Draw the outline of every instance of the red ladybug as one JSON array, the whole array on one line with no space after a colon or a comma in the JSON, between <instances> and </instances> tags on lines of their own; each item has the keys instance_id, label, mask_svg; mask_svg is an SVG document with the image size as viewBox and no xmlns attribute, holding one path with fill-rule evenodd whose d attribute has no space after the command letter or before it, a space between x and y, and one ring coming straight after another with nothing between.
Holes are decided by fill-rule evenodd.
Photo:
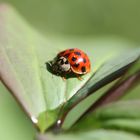
<instances>
[{"instance_id":1,"label":"red ladybug","mask_svg":"<svg viewBox=\"0 0 140 140\"><path fill-rule=\"evenodd\" d=\"M65 77L66 74L71 73L76 74L80 80L80 75L86 74L86 73L90 72L91 67L89 58L88 57L86 53L85 54L82 50L75 48L71 48L73 49L67 49L57 54L56 58L52 61L50 63L51 68L53 72L54 73L58 75L62 75L60 76Z\"/></svg>"}]
</instances>

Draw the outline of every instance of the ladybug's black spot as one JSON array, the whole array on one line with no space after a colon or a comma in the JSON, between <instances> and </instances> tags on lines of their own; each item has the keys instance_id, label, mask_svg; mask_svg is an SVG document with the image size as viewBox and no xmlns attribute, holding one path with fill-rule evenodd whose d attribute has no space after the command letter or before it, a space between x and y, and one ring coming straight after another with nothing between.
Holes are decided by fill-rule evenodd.
<instances>
[{"instance_id":1,"label":"ladybug's black spot","mask_svg":"<svg viewBox=\"0 0 140 140\"><path fill-rule=\"evenodd\" d=\"M61 65L65 64L64 63L63 59L61 59L60 62Z\"/></svg>"},{"instance_id":2,"label":"ladybug's black spot","mask_svg":"<svg viewBox=\"0 0 140 140\"><path fill-rule=\"evenodd\" d=\"M75 63L73 66L77 68L78 66L79 68L79 63Z\"/></svg>"},{"instance_id":3,"label":"ladybug's black spot","mask_svg":"<svg viewBox=\"0 0 140 140\"><path fill-rule=\"evenodd\" d=\"M76 55L81 56L81 53L79 52L74 52Z\"/></svg>"},{"instance_id":4,"label":"ladybug's black spot","mask_svg":"<svg viewBox=\"0 0 140 140\"><path fill-rule=\"evenodd\" d=\"M69 49L69 51L74 51L74 49Z\"/></svg>"},{"instance_id":5,"label":"ladybug's black spot","mask_svg":"<svg viewBox=\"0 0 140 140\"><path fill-rule=\"evenodd\" d=\"M66 64L68 64L69 63L67 59L65 63Z\"/></svg>"},{"instance_id":6,"label":"ladybug's black spot","mask_svg":"<svg viewBox=\"0 0 140 140\"><path fill-rule=\"evenodd\" d=\"M86 59L84 58L83 57L83 62L86 63Z\"/></svg>"},{"instance_id":7,"label":"ladybug's black spot","mask_svg":"<svg viewBox=\"0 0 140 140\"><path fill-rule=\"evenodd\" d=\"M70 54L71 53L68 53L63 56L67 58L68 58Z\"/></svg>"},{"instance_id":8,"label":"ladybug's black spot","mask_svg":"<svg viewBox=\"0 0 140 140\"><path fill-rule=\"evenodd\" d=\"M77 58L73 57L72 56L72 61L76 61Z\"/></svg>"},{"instance_id":9,"label":"ladybug's black spot","mask_svg":"<svg viewBox=\"0 0 140 140\"><path fill-rule=\"evenodd\" d=\"M84 66L82 66L81 69L82 72L86 72L86 67Z\"/></svg>"}]
</instances>

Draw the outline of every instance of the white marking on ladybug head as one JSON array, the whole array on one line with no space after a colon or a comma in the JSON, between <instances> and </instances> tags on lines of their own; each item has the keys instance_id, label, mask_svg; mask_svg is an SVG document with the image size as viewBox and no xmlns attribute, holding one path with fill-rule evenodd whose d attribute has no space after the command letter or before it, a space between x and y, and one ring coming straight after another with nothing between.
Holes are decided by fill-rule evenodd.
<instances>
[{"instance_id":1,"label":"white marking on ladybug head","mask_svg":"<svg viewBox=\"0 0 140 140\"><path fill-rule=\"evenodd\" d=\"M62 70L63 71L67 72L67 70L68 72L70 68L70 64L67 59L68 58L62 57L59 58L59 63Z\"/></svg>"},{"instance_id":2,"label":"white marking on ladybug head","mask_svg":"<svg viewBox=\"0 0 140 140\"><path fill-rule=\"evenodd\" d=\"M69 62L68 62L67 58L66 58L62 56L63 57L60 57L56 59L54 59L54 61L52 63L52 68L53 72L58 73L56 74L61 74L69 71L71 67Z\"/></svg>"}]
</instances>

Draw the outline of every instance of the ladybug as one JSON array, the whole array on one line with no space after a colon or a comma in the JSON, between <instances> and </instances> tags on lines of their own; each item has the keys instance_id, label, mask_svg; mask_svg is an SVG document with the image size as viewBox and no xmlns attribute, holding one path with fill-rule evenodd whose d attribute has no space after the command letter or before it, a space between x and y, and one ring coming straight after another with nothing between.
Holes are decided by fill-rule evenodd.
<instances>
[{"instance_id":1,"label":"ladybug","mask_svg":"<svg viewBox=\"0 0 140 140\"><path fill-rule=\"evenodd\" d=\"M54 74L62 76L64 79L66 75L67 74L71 73L76 75L78 78L78 79L82 80L81 79L80 75L83 75L89 72L90 72L91 67L89 58L88 57L86 53L85 53L81 50L77 48L70 48L72 49L67 49L57 54L57 55L54 59L54 60L49 63L51 67L51 69Z\"/></svg>"}]
</instances>

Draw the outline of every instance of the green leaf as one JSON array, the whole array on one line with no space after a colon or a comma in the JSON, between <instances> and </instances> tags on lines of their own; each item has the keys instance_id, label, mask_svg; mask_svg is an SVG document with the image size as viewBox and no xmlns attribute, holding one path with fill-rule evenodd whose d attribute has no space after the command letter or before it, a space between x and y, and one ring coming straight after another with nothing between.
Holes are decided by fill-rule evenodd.
<instances>
[{"instance_id":1,"label":"green leaf","mask_svg":"<svg viewBox=\"0 0 140 140\"><path fill-rule=\"evenodd\" d=\"M85 115L96 110L98 108L107 104L114 102L118 100L127 94L128 91L137 86L140 81L140 71L137 71L137 72L133 74L128 77L128 73L130 72L128 72L121 78L107 91L94 103L90 107L86 112ZM133 69L132 67L131 69Z\"/></svg>"},{"instance_id":2,"label":"green leaf","mask_svg":"<svg viewBox=\"0 0 140 140\"><path fill-rule=\"evenodd\" d=\"M41 35L32 28L27 23L14 9L9 6L5 5L1 5L0 8L0 66L0 78L3 83L16 98L31 119L33 123L37 125L41 131L43 131L55 122L59 112L60 107L65 103L83 87L88 80L97 70L100 71L95 79L94 83L100 81L106 74L102 77L99 77L105 72L97 69L108 60L116 56L121 52L126 51L126 46L130 46L129 43L125 43L124 41L112 39L103 39L91 38L87 39L79 38L72 39L72 38L65 39L57 38L49 38L47 39ZM45 67L45 62L53 59L59 51L68 48L72 48L77 47L85 51L89 56L91 61L92 69L91 73L83 76L84 80L80 81L76 78L70 78L65 81L62 80L62 78L51 74ZM134 58L134 52L132 49L132 57L128 56L128 62L124 65L126 65L134 61L137 58L137 54ZM123 62L118 69L124 67ZM108 67L108 69L111 68L112 62ZM91 79L90 85L92 85L93 79ZM140 51L136 49L133 49L138 52ZM111 71L116 71L116 68ZM74 96L78 99L78 96ZM52 117L54 119L49 119ZM125 60L122 61L125 63ZM79 96L81 96L80 92Z\"/></svg>"},{"instance_id":3,"label":"green leaf","mask_svg":"<svg viewBox=\"0 0 140 140\"><path fill-rule=\"evenodd\" d=\"M121 118L123 119L108 120L107 121L103 123L103 127L105 128L112 129L119 129L120 131L120 129L132 132L138 134L140 134L140 118L138 119L125 119Z\"/></svg>"},{"instance_id":4,"label":"green leaf","mask_svg":"<svg viewBox=\"0 0 140 140\"><path fill-rule=\"evenodd\" d=\"M103 109L103 108L96 114L100 116L97 117L101 120L102 124L102 127L107 128L117 129L121 129L133 132L140 134L140 114L139 110L140 100L134 100L130 101L125 101L119 102L110 106L110 105L104 108L104 112ZM101 111L102 109L102 112L99 112Z\"/></svg>"},{"instance_id":5,"label":"green leaf","mask_svg":"<svg viewBox=\"0 0 140 140\"><path fill-rule=\"evenodd\" d=\"M131 132L140 134L140 111L139 113L140 100L133 100L131 101L119 101L119 102L107 105L98 109L94 112L87 115L78 122L71 130L72 132L89 130L93 129L102 128L111 129L115 129L129 131Z\"/></svg>"},{"instance_id":6,"label":"green leaf","mask_svg":"<svg viewBox=\"0 0 140 140\"><path fill-rule=\"evenodd\" d=\"M135 85L133 88L127 91L127 95L126 93L125 96L121 99L123 100L127 100L140 99L140 95L139 92L140 88L140 84L134 83ZM140 71L140 60L138 61L134 64L134 66L127 72L127 76L126 74L125 77L121 80L124 80L130 76L130 75L134 75Z\"/></svg>"},{"instance_id":7,"label":"green leaf","mask_svg":"<svg viewBox=\"0 0 140 140\"><path fill-rule=\"evenodd\" d=\"M64 129L67 129L71 127L81 116L81 115L85 113L85 112L95 101L95 97L97 97L95 94L100 94L98 95L100 96L106 91L104 90L103 89L102 94L97 91L97 93L95 91L99 89L103 86L122 75L128 68L128 65L132 64L134 62L139 59L140 53L140 49L136 49L138 50L132 50L128 52L127 53L117 57L107 62L98 70L97 71L83 87L68 101L65 107L65 116L61 116L64 121L62 125L63 130ZM80 101L79 105L76 104L76 107L73 107L73 104L77 103ZM85 98L94 93L94 94L92 97L91 96L87 99L85 99ZM86 100L82 102L81 101L81 100ZM97 98L96 99L97 101ZM75 116L77 117L74 117Z\"/></svg>"},{"instance_id":8,"label":"green leaf","mask_svg":"<svg viewBox=\"0 0 140 140\"><path fill-rule=\"evenodd\" d=\"M102 120L104 120L116 118L140 118L140 112L137 110L139 110L140 100L131 100L133 101L129 100L131 101L122 101L112 104L106 106L101 108L98 111L97 109L96 116Z\"/></svg>"},{"instance_id":9,"label":"green leaf","mask_svg":"<svg viewBox=\"0 0 140 140\"><path fill-rule=\"evenodd\" d=\"M117 82L115 81L113 82L97 91L93 94L89 96L82 101L78 104L72 109L70 110L65 118L64 123L63 121L62 128L64 129L68 129L78 121L79 119L87 110L94 102L96 102L97 99L101 96L102 96L103 93L108 90L108 87L109 89L111 85L115 85L113 84Z\"/></svg>"},{"instance_id":10,"label":"green leaf","mask_svg":"<svg viewBox=\"0 0 140 140\"><path fill-rule=\"evenodd\" d=\"M103 66L98 69L95 74L91 76L91 77L85 85L72 97L68 103L69 104L73 104L71 103L76 102L79 100L80 100L88 95L90 95L93 91L98 89L99 88L104 85L109 78L111 79L115 77L116 76L118 76L120 71L123 72L127 66L133 63L137 60L139 59L140 55L140 50L139 48L137 49L133 49L126 52L128 53L123 53L123 54L116 57L117 58L112 58L111 60L104 63ZM69 106L71 105L67 105Z\"/></svg>"},{"instance_id":11,"label":"green leaf","mask_svg":"<svg viewBox=\"0 0 140 140\"><path fill-rule=\"evenodd\" d=\"M16 140L20 139L21 140L25 140L25 136L26 138L26 140L29 140L34 139L35 135L36 131L37 132L35 128L28 117L27 116L21 109L19 105L14 99L1 82L0 83L0 139L11 140ZM8 131L8 136L7 134Z\"/></svg>"},{"instance_id":12,"label":"green leaf","mask_svg":"<svg viewBox=\"0 0 140 140\"><path fill-rule=\"evenodd\" d=\"M46 128L50 127L52 124L53 126L53 124L57 119L57 115L56 114L57 110L52 110L54 111L48 111L40 113L38 117L38 124L37 124L40 129L40 130L43 134L44 130L46 130Z\"/></svg>"},{"instance_id":13,"label":"green leaf","mask_svg":"<svg viewBox=\"0 0 140 140\"><path fill-rule=\"evenodd\" d=\"M84 139L89 140L139 140L140 138L139 136L129 133L121 131L106 130L100 129L98 130L85 132L79 133L81 132L77 133L70 134L68 133L69 134L64 134L56 135L48 133L49 134L43 135L39 135L37 136L37 140L57 140L55 139L60 140L86 140Z\"/></svg>"}]
</instances>

